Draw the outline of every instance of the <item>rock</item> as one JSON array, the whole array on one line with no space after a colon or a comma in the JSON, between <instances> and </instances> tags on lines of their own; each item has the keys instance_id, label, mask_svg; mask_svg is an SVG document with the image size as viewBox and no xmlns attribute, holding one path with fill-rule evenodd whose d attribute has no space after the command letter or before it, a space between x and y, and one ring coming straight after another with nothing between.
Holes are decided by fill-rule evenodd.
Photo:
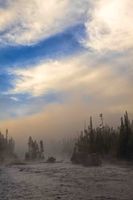
<instances>
[{"instance_id":1,"label":"rock","mask_svg":"<svg viewBox=\"0 0 133 200\"><path fill-rule=\"evenodd\" d=\"M56 158L52 157L49 157L47 160L48 163L55 163L56 162Z\"/></svg>"}]
</instances>

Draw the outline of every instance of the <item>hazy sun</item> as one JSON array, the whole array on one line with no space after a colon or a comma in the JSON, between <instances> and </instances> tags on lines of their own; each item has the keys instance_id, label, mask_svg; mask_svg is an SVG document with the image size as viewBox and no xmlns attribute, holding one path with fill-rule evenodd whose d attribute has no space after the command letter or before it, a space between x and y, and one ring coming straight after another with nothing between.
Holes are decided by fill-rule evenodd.
<instances>
[{"instance_id":1,"label":"hazy sun","mask_svg":"<svg viewBox=\"0 0 133 200\"><path fill-rule=\"evenodd\" d=\"M99 19L104 21L109 27L111 26L119 23L120 17L123 13L123 4L121 4L120 0L112 0L110 1L104 0L104 2L102 1L100 1L98 7L96 11L96 14Z\"/></svg>"},{"instance_id":2,"label":"hazy sun","mask_svg":"<svg viewBox=\"0 0 133 200\"><path fill-rule=\"evenodd\" d=\"M87 40L85 41L85 45L99 51L104 50L117 50L122 51L126 49L132 48L133 42L133 28L132 24L133 14L132 10L133 6L133 1L131 0L95 0L94 7L94 9L92 13L91 20L89 19L86 24Z\"/></svg>"}]
</instances>

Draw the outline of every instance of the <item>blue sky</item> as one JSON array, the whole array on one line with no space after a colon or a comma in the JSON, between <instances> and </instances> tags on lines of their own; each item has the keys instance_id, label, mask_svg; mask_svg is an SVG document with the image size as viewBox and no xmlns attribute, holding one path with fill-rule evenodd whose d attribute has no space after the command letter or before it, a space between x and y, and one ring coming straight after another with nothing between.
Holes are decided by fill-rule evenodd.
<instances>
[{"instance_id":1,"label":"blue sky","mask_svg":"<svg viewBox=\"0 0 133 200\"><path fill-rule=\"evenodd\" d=\"M78 24L75 26L71 27L63 32L43 40L42 41L37 43L38 44L31 45L25 46L27 45L20 45L12 46L8 45L1 48L0 60L1 62L0 64L1 68L5 69L5 67L14 66L18 65L16 64L36 62L40 59L54 59L59 58L73 54L80 51L84 50L83 46L79 43L78 39L83 37L85 34L85 29L84 24Z\"/></svg>"},{"instance_id":2,"label":"blue sky","mask_svg":"<svg viewBox=\"0 0 133 200\"><path fill-rule=\"evenodd\" d=\"M77 53L87 51L80 43L78 39L83 37L85 34L85 29L84 24L77 24L71 27L70 27L61 33L56 34L35 44L29 45L28 46L24 45L13 45L9 44L0 47L1 51L0 58L0 82L1 102L1 106L5 111L4 107L7 107L5 115L1 114L1 118L5 117L10 118L20 116L24 114L30 114L41 111L41 106L49 103L58 101L61 102L61 96L57 91L57 95L54 91L49 91L45 94L39 97L35 97L31 95L21 93L15 94L10 93L10 91L13 87L13 83L15 79L15 75L12 74L11 71L18 66L22 69L29 67L29 68L43 60L43 62L47 62L47 60L53 60L66 58ZM32 105L30 108L31 100L33 105L36 101L39 105L41 100L41 105L34 109ZM25 107L29 109L23 112L19 111ZM12 107L12 109L9 108Z\"/></svg>"},{"instance_id":3,"label":"blue sky","mask_svg":"<svg viewBox=\"0 0 133 200\"><path fill-rule=\"evenodd\" d=\"M41 59L46 60L52 59L54 60L63 58L85 50L80 44L78 41L78 38L83 36L85 34L84 25L82 24L78 24L78 25L71 27L63 32L55 35L39 42L36 44L27 46L25 45L17 45L13 46L9 44L3 47L1 47L0 62L0 78L1 76L0 82L1 80L0 88L0 92L4 93L5 92L12 88L12 82L15 78L12 74L8 73L8 69L10 69L15 68L18 64L21 68L25 68L29 63L29 67L40 61Z\"/></svg>"},{"instance_id":4,"label":"blue sky","mask_svg":"<svg viewBox=\"0 0 133 200\"><path fill-rule=\"evenodd\" d=\"M108 115L116 114L120 114L126 110L133 114L132 104L131 99L133 98L132 85L133 71L132 67L133 59L133 47L132 8L133 4L131 0L110 0L109 2L104 0L97 1L85 0L81 1L77 0L72 1L68 0L49 0L46 5L44 0L21 0L17 1L11 0L0 0L0 94L0 108L1 106L0 119L5 123L11 120L19 120L21 117L24 120L31 117L41 115L47 115L49 122L52 118L53 112L58 113L61 118L66 115L66 108L70 107L70 113L80 113L83 108L84 114L78 119L82 120L87 116L87 112L96 113L104 112Z\"/></svg>"}]
</instances>

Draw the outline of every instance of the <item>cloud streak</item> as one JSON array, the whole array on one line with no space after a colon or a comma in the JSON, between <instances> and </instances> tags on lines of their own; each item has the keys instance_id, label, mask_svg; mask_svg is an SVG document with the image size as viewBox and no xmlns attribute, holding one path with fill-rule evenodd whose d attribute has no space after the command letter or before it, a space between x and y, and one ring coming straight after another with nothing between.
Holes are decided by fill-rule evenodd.
<instances>
[{"instance_id":1,"label":"cloud streak","mask_svg":"<svg viewBox=\"0 0 133 200\"><path fill-rule=\"evenodd\" d=\"M131 66L126 67L125 65L123 68L123 61L118 58L115 59L113 65L111 61L101 61L95 57L92 60L92 56L88 54L79 54L77 59L75 56L65 59L59 60L43 61L40 63L32 66L28 66L25 69L17 68L11 71L12 75L17 78L12 81L13 89L8 92L12 95L25 93L31 95L29 96L37 97L45 95L49 92L59 92L70 96L76 93L77 94L82 97L87 96L97 101L112 104L111 101L115 104L120 103L121 99L122 99L125 105L127 104L131 105L131 99L133 98L132 89L132 71ZM125 59L132 61L132 56L127 57ZM120 72L124 70L124 73Z\"/></svg>"}]
</instances>

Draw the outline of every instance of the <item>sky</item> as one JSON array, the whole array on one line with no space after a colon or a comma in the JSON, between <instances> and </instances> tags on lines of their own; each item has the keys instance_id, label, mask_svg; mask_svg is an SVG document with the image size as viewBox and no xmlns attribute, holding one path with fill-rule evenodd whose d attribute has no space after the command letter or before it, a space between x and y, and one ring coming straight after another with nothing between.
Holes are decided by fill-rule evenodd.
<instances>
[{"instance_id":1,"label":"sky","mask_svg":"<svg viewBox=\"0 0 133 200\"><path fill-rule=\"evenodd\" d=\"M0 0L0 126L2 131L8 128L12 135L18 140L26 138L30 135L37 137L56 137L60 135L70 136L83 128L85 122L88 123L90 114L98 121L99 114L103 112L105 119L105 123L115 123L116 118L119 121L121 115L127 110L132 118L133 114L133 87L133 28L132 24L133 14L132 10L133 6L133 0L51 0L47 1L41 0Z\"/></svg>"}]
</instances>

